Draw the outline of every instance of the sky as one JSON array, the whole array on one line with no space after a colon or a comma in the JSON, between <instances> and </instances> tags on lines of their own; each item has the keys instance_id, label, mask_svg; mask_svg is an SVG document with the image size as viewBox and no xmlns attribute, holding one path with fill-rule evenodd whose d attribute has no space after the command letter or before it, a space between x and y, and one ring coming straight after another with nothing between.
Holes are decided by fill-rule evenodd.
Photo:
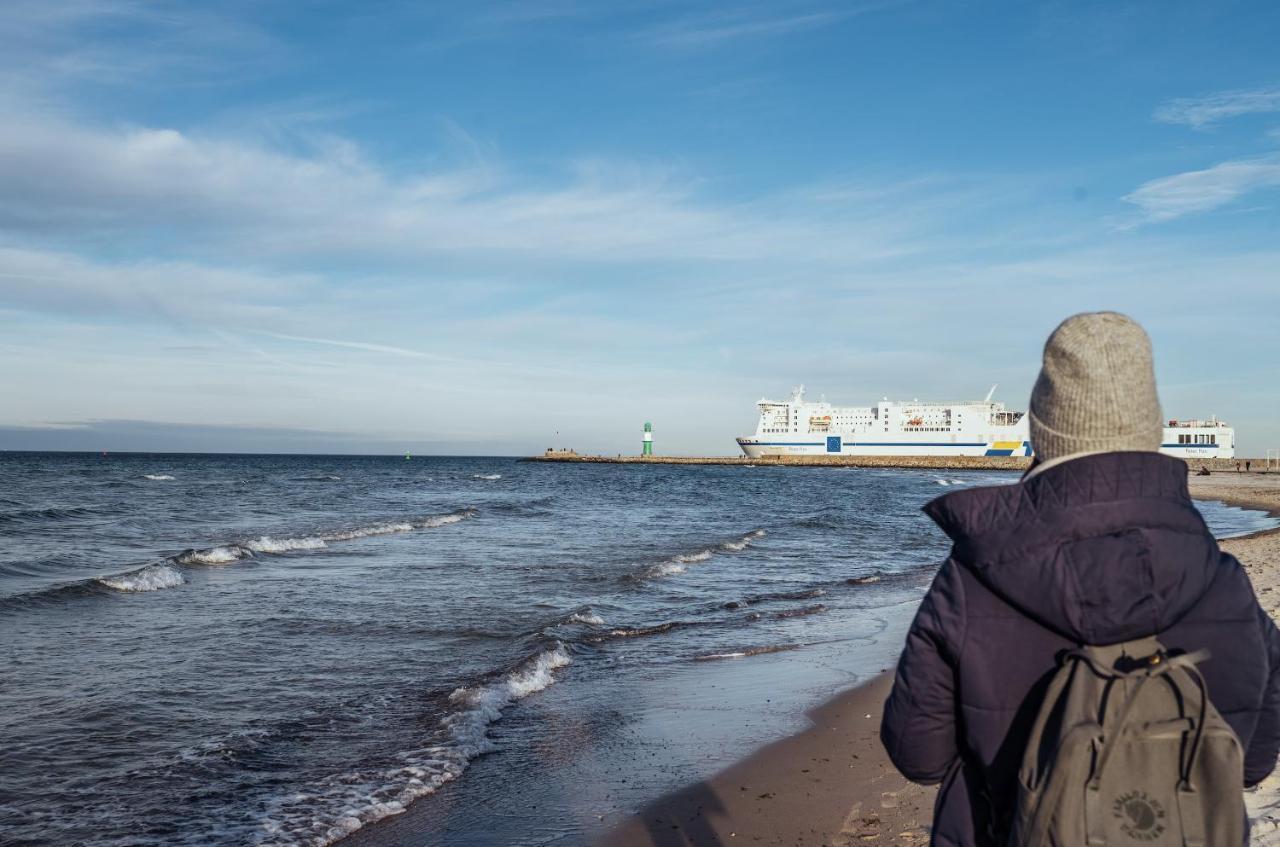
<instances>
[{"instance_id":1,"label":"sky","mask_svg":"<svg viewBox=\"0 0 1280 847\"><path fill-rule=\"evenodd\" d=\"M1280 446L1280 6L1269 2L1002 2L878 0L708 3L691 0L396 2L149 2L145 0L7 0L0 16L0 449L526 454L554 445L605 453L638 453L643 422L653 421L657 453L728 455L755 426L755 403L799 384L837 404L868 405L882 397L936 399L995 398L1024 409L1046 335L1071 313L1113 308L1135 316L1151 333L1166 417L1221 417L1235 426L1242 456Z\"/></svg>"}]
</instances>

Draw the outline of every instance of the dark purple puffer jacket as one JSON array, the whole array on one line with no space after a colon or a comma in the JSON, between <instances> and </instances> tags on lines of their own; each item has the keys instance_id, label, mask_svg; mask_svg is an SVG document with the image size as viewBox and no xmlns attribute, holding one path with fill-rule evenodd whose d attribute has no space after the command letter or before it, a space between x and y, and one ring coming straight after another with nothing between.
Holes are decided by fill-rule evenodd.
<instances>
[{"instance_id":1,"label":"dark purple puffer jacket","mask_svg":"<svg viewBox=\"0 0 1280 847\"><path fill-rule=\"evenodd\" d=\"M881 737L893 762L908 779L926 784L942 783L935 810L933 845L994 845L1012 806L1024 746L1058 652L1083 643L1104 645L1156 634L1168 649L1209 649L1213 657L1201 666L1213 703L1237 733L1246 750L1245 783L1252 785L1271 773L1280 749L1280 632L1258 603L1240 562L1220 550L1188 496L1186 464L1155 453L1109 453L1073 459L1016 485L958 491L929 503L924 509L954 541L951 556L941 567L913 622L884 714Z\"/></svg>"}]
</instances>

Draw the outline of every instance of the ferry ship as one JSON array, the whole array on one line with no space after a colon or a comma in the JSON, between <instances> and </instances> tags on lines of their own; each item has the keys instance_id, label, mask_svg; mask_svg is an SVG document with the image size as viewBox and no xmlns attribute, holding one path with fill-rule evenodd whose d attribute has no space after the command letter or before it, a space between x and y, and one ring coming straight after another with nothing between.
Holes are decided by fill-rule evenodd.
<instances>
[{"instance_id":1,"label":"ferry ship","mask_svg":"<svg viewBox=\"0 0 1280 847\"><path fill-rule=\"evenodd\" d=\"M887 398L870 407L836 407L822 399L816 402L805 401L803 384L786 401L760 400L756 433L736 439L747 457L779 455L920 456L1032 456L1028 422L1024 412L1008 410L1003 403L993 402L996 386L980 401L941 402L891 401ZM1161 452L1186 459L1235 458L1235 431L1215 417L1207 420L1170 420L1164 430Z\"/></svg>"}]
</instances>

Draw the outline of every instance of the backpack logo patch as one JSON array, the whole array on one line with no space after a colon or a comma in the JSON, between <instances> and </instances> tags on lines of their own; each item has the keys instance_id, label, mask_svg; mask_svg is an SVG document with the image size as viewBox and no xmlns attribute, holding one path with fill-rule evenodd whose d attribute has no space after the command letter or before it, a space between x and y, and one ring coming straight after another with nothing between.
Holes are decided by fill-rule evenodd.
<instances>
[{"instance_id":1,"label":"backpack logo patch","mask_svg":"<svg viewBox=\"0 0 1280 847\"><path fill-rule=\"evenodd\" d=\"M1162 805L1144 791L1134 790L1118 796L1113 805L1113 816L1121 821L1120 830L1133 841L1148 842L1158 839L1165 831L1165 811Z\"/></svg>"}]
</instances>

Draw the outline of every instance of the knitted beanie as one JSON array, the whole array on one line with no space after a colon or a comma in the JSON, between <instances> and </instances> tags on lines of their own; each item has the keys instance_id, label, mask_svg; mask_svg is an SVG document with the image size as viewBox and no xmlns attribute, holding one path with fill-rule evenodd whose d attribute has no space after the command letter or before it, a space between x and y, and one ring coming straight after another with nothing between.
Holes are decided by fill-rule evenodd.
<instances>
[{"instance_id":1,"label":"knitted beanie","mask_svg":"<svg viewBox=\"0 0 1280 847\"><path fill-rule=\"evenodd\" d=\"M1129 317L1111 311L1078 314L1062 322L1049 337L1044 348L1042 368L1032 392L1028 414L1031 445L1041 462L1078 453L1124 451L1157 451L1163 436L1161 412L1155 382L1150 340L1143 329Z\"/></svg>"}]
</instances>

